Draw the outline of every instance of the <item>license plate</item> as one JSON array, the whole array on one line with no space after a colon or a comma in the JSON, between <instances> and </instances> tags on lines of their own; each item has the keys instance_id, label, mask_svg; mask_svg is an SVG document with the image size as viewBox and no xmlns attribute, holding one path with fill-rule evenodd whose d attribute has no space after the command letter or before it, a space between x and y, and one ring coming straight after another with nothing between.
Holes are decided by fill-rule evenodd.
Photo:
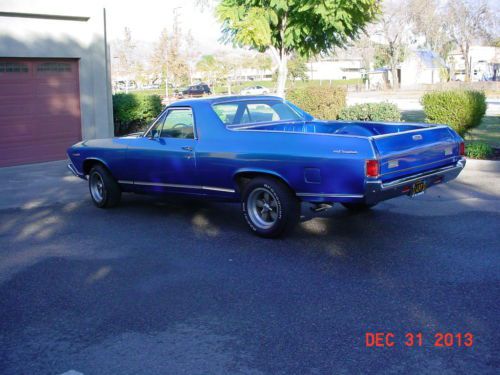
<instances>
[{"instance_id":1,"label":"license plate","mask_svg":"<svg viewBox=\"0 0 500 375\"><path fill-rule=\"evenodd\" d=\"M425 181L418 181L413 184L411 192L411 196L416 196L424 193L426 188L426 186Z\"/></svg>"}]
</instances>

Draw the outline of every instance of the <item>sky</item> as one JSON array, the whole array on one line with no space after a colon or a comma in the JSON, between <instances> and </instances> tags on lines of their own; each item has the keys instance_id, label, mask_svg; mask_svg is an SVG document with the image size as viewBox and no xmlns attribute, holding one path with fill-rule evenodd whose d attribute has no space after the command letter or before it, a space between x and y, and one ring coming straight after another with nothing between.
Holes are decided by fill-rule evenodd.
<instances>
[{"instance_id":1,"label":"sky","mask_svg":"<svg viewBox=\"0 0 500 375\"><path fill-rule=\"evenodd\" d=\"M87 0L85 4L98 6L106 8L107 14L107 21L108 39L112 41L123 37L125 26L131 29L133 40L147 42L147 44L156 42L163 28L172 29L174 12L178 13L181 29L185 32L190 30L196 44L195 48L204 55L224 49L229 50L232 46L224 46L219 40L221 36L220 24L215 18L212 9L203 9L196 4L197 0L141 0L137 1L123 0ZM500 11L500 0L486 0L494 12ZM469 0L473 2L478 0Z\"/></svg>"},{"instance_id":2,"label":"sky","mask_svg":"<svg viewBox=\"0 0 500 375\"><path fill-rule=\"evenodd\" d=\"M211 9L201 9L194 0L141 0L137 1L103 0L87 0L87 4L93 4L106 8L108 40L123 38L124 27L130 27L133 40L148 42L156 42L163 28L172 29L175 8L176 9L181 28L185 33L190 29L198 49L201 53L212 53L218 50L228 48L218 41L221 35L220 24L215 18Z\"/></svg>"}]
</instances>

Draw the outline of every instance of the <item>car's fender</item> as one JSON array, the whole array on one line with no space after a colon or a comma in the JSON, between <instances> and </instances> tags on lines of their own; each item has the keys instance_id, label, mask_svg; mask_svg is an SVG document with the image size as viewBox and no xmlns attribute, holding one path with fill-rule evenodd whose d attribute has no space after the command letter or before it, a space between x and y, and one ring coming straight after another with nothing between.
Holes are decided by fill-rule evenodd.
<instances>
[{"instance_id":1,"label":"car's fender","mask_svg":"<svg viewBox=\"0 0 500 375\"><path fill-rule=\"evenodd\" d=\"M293 190L293 189L290 183L287 178L286 178L281 174L273 170L260 168L240 168L235 171L232 176L233 181L237 181L238 177L242 175L249 174L269 175L275 177L280 180L281 180L288 186Z\"/></svg>"}]
</instances>

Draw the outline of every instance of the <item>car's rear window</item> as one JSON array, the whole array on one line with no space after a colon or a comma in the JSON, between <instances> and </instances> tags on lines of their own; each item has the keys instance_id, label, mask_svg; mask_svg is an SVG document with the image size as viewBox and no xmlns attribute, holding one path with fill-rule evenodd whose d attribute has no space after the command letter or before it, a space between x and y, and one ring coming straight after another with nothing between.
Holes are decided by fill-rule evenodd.
<instances>
[{"instance_id":1,"label":"car's rear window","mask_svg":"<svg viewBox=\"0 0 500 375\"><path fill-rule=\"evenodd\" d=\"M283 101L277 100L245 100L241 101L227 102L212 105L213 109L221 120L226 125L239 125L256 123L274 121L298 121L302 120L299 114Z\"/></svg>"}]
</instances>

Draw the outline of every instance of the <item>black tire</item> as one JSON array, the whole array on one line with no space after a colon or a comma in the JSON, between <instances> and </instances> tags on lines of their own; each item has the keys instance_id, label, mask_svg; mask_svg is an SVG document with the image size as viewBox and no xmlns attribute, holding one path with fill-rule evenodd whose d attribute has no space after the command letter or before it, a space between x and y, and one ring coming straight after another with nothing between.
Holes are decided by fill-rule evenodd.
<instances>
[{"instance_id":1,"label":"black tire","mask_svg":"<svg viewBox=\"0 0 500 375\"><path fill-rule=\"evenodd\" d=\"M370 209L375 206L376 206L376 202L375 204L359 203L341 203L345 208L350 210L359 212L360 211L365 211Z\"/></svg>"},{"instance_id":2,"label":"black tire","mask_svg":"<svg viewBox=\"0 0 500 375\"><path fill-rule=\"evenodd\" d=\"M93 203L100 208L110 208L118 205L121 199L121 190L118 184L106 168L101 165L97 165L91 168L89 175L89 190Z\"/></svg>"},{"instance_id":3,"label":"black tire","mask_svg":"<svg viewBox=\"0 0 500 375\"><path fill-rule=\"evenodd\" d=\"M244 187L242 195L242 212L245 219L251 230L259 236L267 238L275 238L293 229L298 222L300 217L300 203L292 191L284 184L276 179L265 177L257 177L248 182ZM268 197L266 200L266 193Z\"/></svg>"}]
</instances>

